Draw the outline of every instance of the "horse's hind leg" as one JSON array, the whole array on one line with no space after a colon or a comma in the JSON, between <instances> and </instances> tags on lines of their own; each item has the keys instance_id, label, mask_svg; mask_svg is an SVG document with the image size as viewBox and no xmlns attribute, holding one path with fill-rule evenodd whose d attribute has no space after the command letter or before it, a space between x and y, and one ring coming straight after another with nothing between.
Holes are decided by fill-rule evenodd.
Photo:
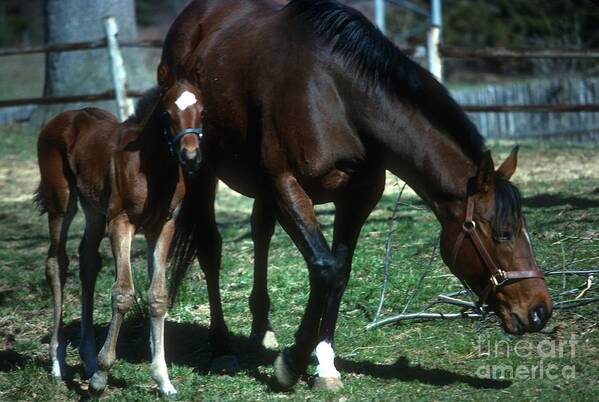
<instances>
[{"instance_id":1,"label":"horse's hind leg","mask_svg":"<svg viewBox=\"0 0 599 402\"><path fill-rule=\"evenodd\" d=\"M96 359L96 343L93 322L94 290L98 273L101 268L101 257L98 250L101 241L105 232L106 220L104 215L94 212L84 206L86 223L84 235L79 247L80 265L81 297L82 301L81 310L81 340L79 348L79 352L82 359L86 378L91 377L96 370L97 366Z\"/></svg>"},{"instance_id":2,"label":"horse's hind leg","mask_svg":"<svg viewBox=\"0 0 599 402\"><path fill-rule=\"evenodd\" d=\"M90 381L90 389L94 392L98 393L103 391L107 384L108 374L116 358L116 345L120 329L126 313L134 303L134 292L130 261L130 254L131 242L136 228L130 222L125 214L121 214L110 220L109 231L112 248L116 266L116 280L112 288L112 317L107 336L104 344L98 356L98 367Z\"/></svg>"},{"instance_id":3,"label":"horse's hind leg","mask_svg":"<svg viewBox=\"0 0 599 402\"><path fill-rule=\"evenodd\" d=\"M275 222L275 216L272 206L260 199L256 199L253 207L251 221L251 233L254 245L254 273L253 286L249 302L250 307L253 317L251 333L251 337L259 346L269 349L278 349L278 343L270 325L268 317L270 308L270 301L267 288L267 276L268 254L270 242L272 236L274 232Z\"/></svg>"},{"instance_id":4,"label":"horse's hind leg","mask_svg":"<svg viewBox=\"0 0 599 402\"><path fill-rule=\"evenodd\" d=\"M54 324L50 344L50 355L52 363L52 373L54 377L63 377L66 373L66 345L63 332L62 312L63 292L69 262L66 250L66 245L68 230L77 209L76 197L71 192L66 182L61 186L52 187L53 191L51 201L47 204L50 242L46 264L46 279L52 293L54 310Z\"/></svg>"},{"instance_id":5,"label":"horse's hind leg","mask_svg":"<svg viewBox=\"0 0 599 402\"><path fill-rule=\"evenodd\" d=\"M171 218L160 230L146 230L146 238L148 245L148 263L151 282L148 294L151 324L151 342L152 356L151 373L152 377L156 382L162 395L169 396L173 395L177 393L170 381L167 367L165 359L164 342L164 331L165 319L168 307L168 295L166 284L167 259L170 246L174 233L174 222Z\"/></svg>"}]
</instances>

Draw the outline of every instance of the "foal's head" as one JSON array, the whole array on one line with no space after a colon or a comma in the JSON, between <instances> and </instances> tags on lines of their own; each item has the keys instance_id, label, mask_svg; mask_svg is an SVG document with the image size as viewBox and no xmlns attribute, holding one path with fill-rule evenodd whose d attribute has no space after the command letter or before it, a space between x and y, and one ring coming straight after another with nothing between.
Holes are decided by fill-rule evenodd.
<instances>
[{"instance_id":1,"label":"foal's head","mask_svg":"<svg viewBox=\"0 0 599 402\"><path fill-rule=\"evenodd\" d=\"M480 303L487 303L499 316L506 331L515 334L540 331L551 315L552 303L542 274L536 263L527 230L526 222L521 211L521 200L519 190L508 181L516 169L518 148L516 147L496 172L489 152L485 154L480 162L476 176L469 182L468 197L463 203L459 203L451 213L452 218L445 221L443 225L441 249L444 259L454 274L469 286L480 298Z\"/></svg>"},{"instance_id":2,"label":"foal's head","mask_svg":"<svg viewBox=\"0 0 599 402\"><path fill-rule=\"evenodd\" d=\"M188 173L192 173L199 169L202 159L200 146L203 135L203 120L204 110L202 98L200 91L194 86L185 81L177 81L161 95L164 117L164 131L166 140L171 148L172 152L176 154L184 170Z\"/></svg>"}]
</instances>

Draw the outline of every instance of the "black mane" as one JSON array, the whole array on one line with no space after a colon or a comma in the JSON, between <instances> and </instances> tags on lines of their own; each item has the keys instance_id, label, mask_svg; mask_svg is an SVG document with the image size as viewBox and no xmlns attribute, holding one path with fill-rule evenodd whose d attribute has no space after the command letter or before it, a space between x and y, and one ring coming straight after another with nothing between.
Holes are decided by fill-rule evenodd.
<instances>
[{"instance_id":1,"label":"black mane","mask_svg":"<svg viewBox=\"0 0 599 402\"><path fill-rule=\"evenodd\" d=\"M510 230L511 225L518 227L521 223L522 213L522 199L521 194L517 187L506 178L500 174L496 174L494 179L496 211L494 229L496 235L500 236L503 231Z\"/></svg>"},{"instance_id":2,"label":"black mane","mask_svg":"<svg viewBox=\"0 0 599 402\"><path fill-rule=\"evenodd\" d=\"M160 88L156 86L146 91L143 95L137 102L135 108L134 114L125 121L129 123L140 124L145 121L154 110L157 103L160 98Z\"/></svg>"},{"instance_id":3,"label":"black mane","mask_svg":"<svg viewBox=\"0 0 599 402\"><path fill-rule=\"evenodd\" d=\"M285 9L301 23L308 24L308 28L323 44L332 46L332 51L342 56L348 66L354 70L371 85L378 85L388 93L414 105L440 130L450 135L473 161L478 161L485 149L484 140L474 125L444 87L425 69L420 66L403 53L372 24L363 14L352 8L330 0L292 0Z\"/></svg>"}]
</instances>

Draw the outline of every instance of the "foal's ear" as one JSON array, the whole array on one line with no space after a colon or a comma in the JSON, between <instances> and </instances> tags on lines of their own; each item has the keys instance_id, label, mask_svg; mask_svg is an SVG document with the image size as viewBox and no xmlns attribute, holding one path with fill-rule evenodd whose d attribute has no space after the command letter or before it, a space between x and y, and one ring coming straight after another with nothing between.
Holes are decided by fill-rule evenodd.
<instances>
[{"instance_id":1,"label":"foal's ear","mask_svg":"<svg viewBox=\"0 0 599 402\"><path fill-rule=\"evenodd\" d=\"M161 63L157 70L157 79L159 87L163 90L171 85L174 81L174 76L169 67L162 63Z\"/></svg>"},{"instance_id":2,"label":"foal's ear","mask_svg":"<svg viewBox=\"0 0 599 402\"><path fill-rule=\"evenodd\" d=\"M476 191L487 191L491 186L493 181L494 171L494 166L492 157L491 152L488 150L483 153L483 154L479 162L478 167L477 173L475 177L475 181Z\"/></svg>"},{"instance_id":3,"label":"foal's ear","mask_svg":"<svg viewBox=\"0 0 599 402\"><path fill-rule=\"evenodd\" d=\"M510 154L501 165L497 171L501 175L508 179L513 175L517 167L518 156L519 147L517 144L512 150Z\"/></svg>"}]
</instances>

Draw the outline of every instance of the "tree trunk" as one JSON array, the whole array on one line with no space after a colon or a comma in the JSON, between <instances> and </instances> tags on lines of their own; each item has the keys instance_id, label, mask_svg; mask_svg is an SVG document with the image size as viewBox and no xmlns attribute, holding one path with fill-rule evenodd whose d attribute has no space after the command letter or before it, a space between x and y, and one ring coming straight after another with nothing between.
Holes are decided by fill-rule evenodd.
<instances>
[{"instance_id":1,"label":"tree trunk","mask_svg":"<svg viewBox=\"0 0 599 402\"><path fill-rule=\"evenodd\" d=\"M105 37L104 26L104 18L111 15L116 18L119 29L118 40L133 40L137 38L137 33L134 0L45 0L46 40L47 44L78 42L99 40ZM74 95L105 92L112 89L111 73L107 49L47 53L44 95ZM125 61L128 89L145 90L154 84L154 69L146 67L141 49L121 48ZM112 112L116 110L115 102L104 103L100 107L108 107ZM74 105L67 105L70 109Z\"/></svg>"}]
</instances>

